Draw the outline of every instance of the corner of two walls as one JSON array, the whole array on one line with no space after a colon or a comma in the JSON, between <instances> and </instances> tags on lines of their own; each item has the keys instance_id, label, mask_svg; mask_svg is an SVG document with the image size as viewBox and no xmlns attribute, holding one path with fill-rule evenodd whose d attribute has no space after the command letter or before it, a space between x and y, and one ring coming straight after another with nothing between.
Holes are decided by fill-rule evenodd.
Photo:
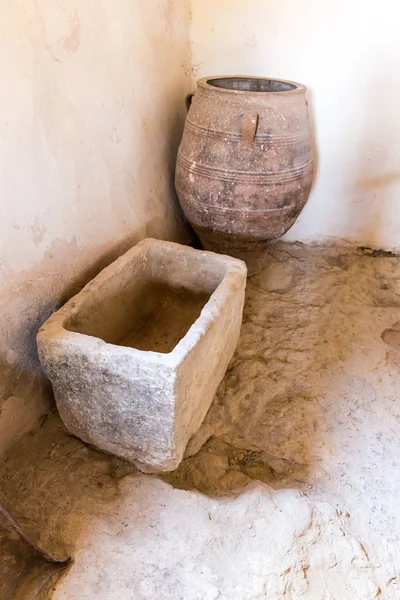
<instances>
[{"instance_id":1,"label":"corner of two walls","mask_svg":"<svg viewBox=\"0 0 400 600\"><path fill-rule=\"evenodd\" d=\"M184 96L192 90L190 43L190 8L188 0L102 0L72 1L68 4L22 0L17 3L4 3L0 9L0 32L2 43L1 141L0 258L0 452L36 425L52 406L52 396L39 364L35 338L40 325L69 297L77 291L104 266L141 239L148 236L187 242L190 238L177 204L173 183L175 159L185 117Z\"/></svg>"},{"instance_id":2,"label":"corner of two walls","mask_svg":"<svg viewBox=\"0 0 400 600\"><path fill-rule=\"evenodd\" d=\"M0 33L3 45L2 68L0 171L2 194L0 201L0 320L0 451L39 422L51 404L51 397L37 359L35 335L43 320L99 270L127 248L146 236L189 241L173 189L174 162L185 116L183 99L199 77L216 74L247 74L297 80L307 85L317 151L317 174L308 204L286 239L316 242L340 239L387 249L400 249L400 241L398 121L400 86L395 61L400 50L395 13L395 0L386 0L386 9L376 14L376 3L366 1L361 12L355 0L332 3L264 0L129 0L71 0L67 6L57 3L22 0L17 3L4 3L0 9Z\"/></svg>"}]
</instances>

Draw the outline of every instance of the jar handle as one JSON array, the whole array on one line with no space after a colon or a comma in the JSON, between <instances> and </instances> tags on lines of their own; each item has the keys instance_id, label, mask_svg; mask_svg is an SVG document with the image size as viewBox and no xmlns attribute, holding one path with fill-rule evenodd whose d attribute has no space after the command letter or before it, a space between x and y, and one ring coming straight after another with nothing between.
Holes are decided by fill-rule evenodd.
<instances>
[{"instance_id":1,"label":"jar handle","mask_svg":"<svg viewBox=\"0 0 400 600\"><path fill-rule=\"evenodd\" d=\"M247 150L252 150L254 141L258 126L259 118L258 113L248 113L243 116L242 125L241 148Z\"/></svg>"},{"instance_id":2,"label":"jar handle","mask_svg":"<svg viewBox=\"0 0 400 600\"><path fill-rule=\"evenodd\" d=\"M188 113L192 103L192 98L193 100L194 93L190 93L186 95L185 100L185 104L186 112Z\"/></svg>"}]
</instances>

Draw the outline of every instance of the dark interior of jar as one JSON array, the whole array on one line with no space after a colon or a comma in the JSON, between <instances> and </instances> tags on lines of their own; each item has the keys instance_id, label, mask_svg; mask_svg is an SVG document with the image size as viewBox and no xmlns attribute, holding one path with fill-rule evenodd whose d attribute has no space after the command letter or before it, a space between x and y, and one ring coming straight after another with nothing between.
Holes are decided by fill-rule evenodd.
<instances>
[{"instance_id":1,"label":"dark interior of jar","mask_svg":"<svg viewBox=\"0 0 400 600\"><path fill-rule=\"evenodd\" d=\"M209 79L208 78L207 83L215 87L232 90L255 92L283 92L296 89L295 85L283 81L260 78L232 77L225 78Z\"/></svg>"}]
</instances>

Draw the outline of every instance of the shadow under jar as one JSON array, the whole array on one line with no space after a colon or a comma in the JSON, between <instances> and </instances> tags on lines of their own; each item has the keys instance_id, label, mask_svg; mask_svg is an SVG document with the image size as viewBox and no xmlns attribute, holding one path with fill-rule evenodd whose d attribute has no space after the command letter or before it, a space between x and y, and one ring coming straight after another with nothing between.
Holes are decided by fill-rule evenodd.
<instances>
[{"instance_id":1,"label":"shadow under jar","mask_svg":"<svg viewBox=\"0 0 400 600\"><path fill-rule=\"evenodd\" d=\"M270 243L282 236L294 223L308 199L313 179L313 155L310 122L305 94L307 88L299 83L257 77L221 76L200 79L191 102L178 155L175 182L178 198L185 214L206 249L240 258L246 262L249 276L261 270L264 255Z\"/></svg>"}]
</instances>

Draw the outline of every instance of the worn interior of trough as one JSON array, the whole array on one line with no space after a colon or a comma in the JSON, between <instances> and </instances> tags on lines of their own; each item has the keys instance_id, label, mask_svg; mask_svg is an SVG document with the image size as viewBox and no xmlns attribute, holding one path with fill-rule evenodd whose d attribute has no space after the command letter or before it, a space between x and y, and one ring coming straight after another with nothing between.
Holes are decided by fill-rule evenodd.
<instances>
[{"instance_id":1,"label":"worn interior of trough","mask_svg":"<svg viewBox=\"0 0 400 600\"><path fill-rule=\"evenodd\" d=\"M193 287L198 282L191 282L189 276L187 286L169 282L161 260L161 270L158 274L153 264L160 256L149 257L150 262L141 261L124 269L123 277L113 277L110 281L106 281L88 296L82 307L64 322L65 328L74 332L97 337L111 344L156 352L167 353L171 352L197 319L212 293L212 276L206 290ZM180 268L176 263L175 268Z\"/></svg>"},{"instance_id":2,"label":"worn interior of trough","mask_svg":"<svg viewBox=\"0 0 400 600\"><path fill-rule=\"evenodd\" d=\"M177 288L164 283L153 282L145 285L140 300L140 306L138 312L133 316L134 327L127 337L120 342L121 345L133 347L142 350L155 351L165 353L171 352L177 344L185 335L191 326L200 315L202 309L207 302L210 296L207 292L189 290L183 287Z\"/></svg>"},{"instance_id":3,"label":"worn interior of trough","mask_svg":"<svg viewBox=\"0 0 400 600\"><path fill-rule=\"evenodd\" d=\"M66 328L75 332L100 338L108 343L135 348L141 350L168 353L172 351L180 340L185 336L191 326L200 315L202 309L210 297L208 292L192 290L182 287L177 287L155 280L142 282L133 290L137 293L131 295L126 291L126 296L122 298L118 295L105 301L109 307L107 313L104 317L96 318L96 323L87 322L85 316L79 315L69 320L66 324ZM102 306L94 303L91 307L92 314L99 312L103 317ZM117 324L114 316L118 315Z\"/></svg>"},{"instance_id":4,"label":"worn interior of trough","mask_svg":"<svg viewBox=\"0 0 400 600\"><path fill-rule=\"evenodd\" d=\"M82 303L63 324L67 330L99 338L108 343L136 348L140 350L167 353L171 352L197 319L213 292L221 282L226 271L226 265L217 259L211 260L204 256L183 257L181 252L155 246L141 254L111 276L104 279L95 288L91 287Z\"/></svg>"},{"instance_id":5,"label":"worn interior of trough","mask_svg":"<svg viewBox=\"0 0 400 600\"><path fill-rule=\"evenodd\" d=\"M398 2L291 0L283 2L212 0L104 0L97 2L20 0L0 3L0 61L2 77L0 148L0 600L400 600L400 171ZM178 248L199 245L180 208L174 184L176 159L186 120L185 98L195 92L197 79L206 77L209 97L223 92L227 109L221 120L238 125L225 140L211 113L206 116L217 151L211 177L221 175L217 160L247 133L240 120L233 120L228 99L259 102L266 95L274 106L257 120L257 111L243 110L249 142L270 115L272 129L259 136L268 156L276 157L278 123L286 136L283 145L295 152L301 142L294 111L286 120L279 101L289 104L302 93L286 81L299 81L306 86L315 168L310 197L293 227L268 249L262 269L247 280L243 319L237 348L201 425L188 442L183 460L175 470L155 475L81 440L68 432L56 408L53 391L39 361L36 335L45 322L108 266L147 238L178 242L174 250L143 252L88 294L64 324L68 330L151 353L145 379L140 368L111 379L130 411L140 404L145 417L124 419L125 431L134 423L168 424L193 405L190 385L209 383L212 370L207 352L186 362L187 387L177 385L181 363L163 388L164 371L170 373L171 353L209 303L214 316L225 307L217 290L227 270L222 256L209 259L201 252L186 260ZM98 415L110 430L116 406L99 368L100 393L92 392L91 423ZM78 407L87 408L91 379L84 390L67 359L62 364ZM210 353L227 337L215 318L208 328ZM93 343L127 371L126 351ZM149 389L139 399L122 385L130 378ZM231 178L217 190L228 195L221 213L230 211ZM192 163L193 203L202 165ZM237 172L242 175L253 154L251 144L241 150L247 155ZM166 415L166 387L180 398L179 410L171 399ZM205 156L206 127L195 129Z\"/></svg>"}]
</instances>

